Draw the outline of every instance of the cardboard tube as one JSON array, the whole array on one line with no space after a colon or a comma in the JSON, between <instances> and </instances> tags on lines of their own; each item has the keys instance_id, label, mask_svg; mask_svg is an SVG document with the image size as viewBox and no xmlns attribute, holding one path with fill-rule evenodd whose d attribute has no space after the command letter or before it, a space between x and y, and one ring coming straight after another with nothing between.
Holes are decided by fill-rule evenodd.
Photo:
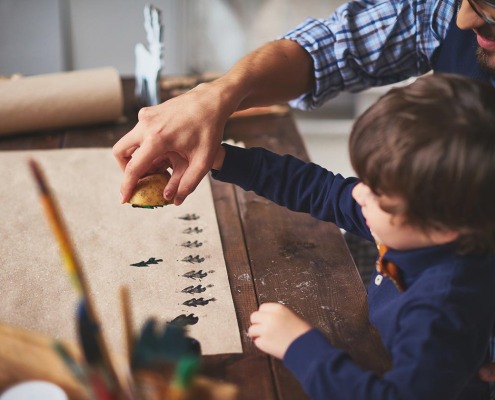
<instances>
[{"instance_id":1,"label":"cardboard tube","mask_svg":"<svg viewBox=\"0 0 495 400\"><path fill-rule=\"evenodd\" d=\"M123 105L123 97L122 84L118 71L113 68L100 68L96 69L82 70L70 72L48 74L25 77L19 79L0 81L0 135L60 128L92 124L117 120L122 115Z\"/></svg>"}]
</instances>

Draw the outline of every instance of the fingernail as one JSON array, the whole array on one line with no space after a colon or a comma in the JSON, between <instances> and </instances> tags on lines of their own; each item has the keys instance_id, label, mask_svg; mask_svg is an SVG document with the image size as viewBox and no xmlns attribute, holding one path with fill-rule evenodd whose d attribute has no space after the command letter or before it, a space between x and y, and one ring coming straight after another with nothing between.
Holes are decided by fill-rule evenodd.
<instances>
[{"instance_id":1,"label":"fingernail","mask_svg":"<svg viewBox=\"0 0 495 400\"><path fill-rule=\"evenodd\" d=\"M166 200L171 200L172 198L172 192L168 191L167 190L164 194Z\"/></svg>"},{"instance_id":2,"label":"fingernail","mask_svg":"<svg viewBox=\"0 0 495 400\"><path fill-rule=\"evenodd\" d=\"M175 197L174 202L175 205L181 205L183 203L184 199L180 197Z\"/></svg>"}]
</instances>

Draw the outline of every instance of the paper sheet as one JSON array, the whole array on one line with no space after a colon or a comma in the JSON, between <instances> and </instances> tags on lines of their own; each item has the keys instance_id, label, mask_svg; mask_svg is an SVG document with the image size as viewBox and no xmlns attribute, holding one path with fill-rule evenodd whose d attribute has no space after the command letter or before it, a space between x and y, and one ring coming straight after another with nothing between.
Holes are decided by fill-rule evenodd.
<instances>
[{"instance_id":1,"label":"paper sheet","mask_svg":"<svg viewBox=\"0 0 495 400\"><path fill-rule=\"evenodd\" d=\"M1 231L0 240L0 280L2 299L0 310L0 321L42 332L61 339L76 340L74 313L78 298L69 280L59 254L59 250L42 210L36 186L27 165L28 156L39 162L59 205L87 278L106 337L113 351L122 352L124 348L123 326L118 290L121 285L129 285L135 327L140 327L147 318L156 317L159 322L169 321L181 314L192 314L199 319L197 323L188 327L188 334L200 341L204 354L242 352L239 332L224 260L209 180L205 178L194 193L180 206L167 206L155 209L140 209L119 203L119 188L122 175L109 149L66 149L52 150L2 152L0 156L0 178L2 182L0 208ZM187 306L182 303L193 298L208 300L206 305ZM200 270L208 275L202 278L190 278L183 276L187 272ZM199 286L204 292L193 294L181 292L186 288ZM131 266L153 258L157 261L147 266ZM186 247L187 242L197 243L200 247Z\"/></svg>"},{"instance_id":2,"label":"paper sheet","mask_svg":"<svg viewBox=\"0 0 495 400\"><path fill-rule=\"evenodd\" d=\"M101 68L30 76L12 80L0 81L0 135L41 130L85 125L117 120L123 113L123 96L121 80L118 71L113 68Z\"/></svg>"}]
</instances>

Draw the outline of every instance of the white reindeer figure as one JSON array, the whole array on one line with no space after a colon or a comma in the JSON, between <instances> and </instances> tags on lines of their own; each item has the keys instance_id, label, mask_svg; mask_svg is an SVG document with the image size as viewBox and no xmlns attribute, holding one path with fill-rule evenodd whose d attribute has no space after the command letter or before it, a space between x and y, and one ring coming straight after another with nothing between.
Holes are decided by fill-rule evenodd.
<instances>
[{"instance_id":1,"label":"white reindeer figure","mask_svg":"<svg viewBox=\"0 0 495 400\"><path fill-rule=\"evenodd\" d=\"M144 8L144 25L146 32L146 36L148 43L148 48L140 42L135 47L136 64L135 75L135 95L147 105L155 105L159 104L160 100L159 78L162 67L163 51L161 18L161 11L152 5L146 4Z\"/></svg>"}]
</instances>

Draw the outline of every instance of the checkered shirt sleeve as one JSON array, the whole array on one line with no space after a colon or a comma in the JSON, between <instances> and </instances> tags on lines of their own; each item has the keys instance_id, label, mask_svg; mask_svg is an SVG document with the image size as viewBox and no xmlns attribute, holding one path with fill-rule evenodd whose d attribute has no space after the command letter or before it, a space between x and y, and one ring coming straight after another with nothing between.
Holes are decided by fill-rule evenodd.
<instances>
[{"instance_id":1,"label":"checkered shirt sleeve","mask_svg":"<svg viewBox=\"0 0 495 400\"><path fill-rule=\"evenodd\" d=\"M448 26L458 5L456 0L357 0L340 6L328 19L316 19L310 18L283 37L296 41L310 54L313 60L316 82L314 90L292 101L291 106L307 110L318 108L326 101L343 91L357 92L370 87L386 85L428 72L431 68L430 61L434 51L441 43L446 34Z\"/></svg>"}]
</instances>

